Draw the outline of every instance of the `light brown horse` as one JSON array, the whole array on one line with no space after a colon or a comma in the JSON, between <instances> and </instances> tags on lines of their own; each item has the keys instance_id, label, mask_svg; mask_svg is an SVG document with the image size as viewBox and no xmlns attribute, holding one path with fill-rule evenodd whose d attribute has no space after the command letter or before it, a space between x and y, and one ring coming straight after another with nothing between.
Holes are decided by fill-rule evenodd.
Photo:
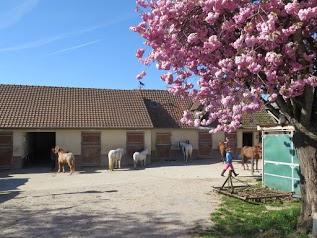
<instances>
[{"instance_id":1,"label":"light brown horse","mask_svg":"<svg viewBox=\"0 0 317 238\"><path fill-rule=\"evenodd\" d=\"M55 152L58 153L58 171L56 172L60 172L62 166L63 172L65 172L65 171L64 167L67 163L70 168L70 176L74 171L75 173L75 158L73 154L71 153L65 153L61 147L57 146L55 148Z\"/></svg>"},{"instance_id":2,"label":"light brown horse","mask_svg":"<svg viewBox=\"0 0 317 238\"><path fill-rule=\"evenodd\" d=\"M262 159L262 148L259 146L254 146L252 147L248 146L244 146L243 148L242 146L241 153L242 165L245 171L245 163L247 167L249 170L248 159L253 157L255 161L256 166L256 170L258 170L258 161L261 157Z\"/></svg>"},{"instance_id":3,"label":"light brown horse","mask_svg":"<svg viewBox=\"0 0 317 238\"><path fill-rule=\"evenodd\" d=\"M218 145L220 154L221 155L221 159L220 162L221 160L224 164L225 159L225 155L226 151L225 144L223 141L220 141Z\"/></svg>"},{"instance_id":4,"label":"light brown horse","mask_svg":"<svg viewBox=\"0 0 317 238\"><path fill-rule=\"evenodd\" d=\"M226 137L226 141L219 141L219 142L218 146L221 157L221 160L224 164L225 160L226 150L228 147L228 140Z\"/></svg>"}]
</instances>

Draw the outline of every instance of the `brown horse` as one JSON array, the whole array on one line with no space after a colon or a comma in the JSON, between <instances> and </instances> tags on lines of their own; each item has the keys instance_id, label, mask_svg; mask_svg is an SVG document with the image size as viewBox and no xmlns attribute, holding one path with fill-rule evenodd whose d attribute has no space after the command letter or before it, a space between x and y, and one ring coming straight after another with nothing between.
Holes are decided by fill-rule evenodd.
<instances>
[{"instance_id":1,"label":"brown horse","mask_svg":"<svg viewBox=\"0 0 317 238\"><path fill-rule=\"evenodd\" d=\"M241 153L242 165L245 171L245 164L247 165L247 169L249 169L248 163L248 159L253 157L256 163L256 170L258 170L258 161L261 157L262 159L262 148L259 146L255 146L251 147L249 146L245 146L241 149Z\"/></svg>"},{"instance_id":2,"label":"brown horse","mask_svg":"<svg viewBox=\"0 0 317 238\"><path fill-rule=\"evenodd\" d=\"M62 166L63 170L64 173L65 171L64 167L66 163L67 164L70 168L70 173L71 175L74 171L75 173L75 158L73 154L71 153L65 153L61 147L57 146L55 148L55 152L58 153L58 171L56 172L60 172Z\"/></svg>"},{"instance_id":3,"label":"brown horse","mask_svg":"<svg viewBox=\"0 0 317 238\"><path fill-rule=\"evenodd\" d=\"M224 163L225 161L226 146L226 145L224 141L219 141L218 148L219 146L219 151L221 156L221 160L220 161Z\"/></svg>"}]
</instances>

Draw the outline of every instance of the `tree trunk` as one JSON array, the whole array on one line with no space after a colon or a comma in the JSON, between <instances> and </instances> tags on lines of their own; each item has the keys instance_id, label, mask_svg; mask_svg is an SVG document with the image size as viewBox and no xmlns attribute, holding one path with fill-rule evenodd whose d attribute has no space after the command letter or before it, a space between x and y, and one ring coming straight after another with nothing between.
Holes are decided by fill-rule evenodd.
<instances>
[{"instance_id":1,"label":"tree trunk","mask_svg":"<svg viewBox=\"0 0 317 238\"><path fill-rule=\"evenodd\" d=\"M307 233L311 232L312 228L313 214L317 212L317 141L311 139L306 135L298 130L296 130L293 139L294 145L297 151L299 161L300 171L300 182L301 188L302 204L300 216L297 225L297 230L303 233Z\"/></svg>"}]
</instances>

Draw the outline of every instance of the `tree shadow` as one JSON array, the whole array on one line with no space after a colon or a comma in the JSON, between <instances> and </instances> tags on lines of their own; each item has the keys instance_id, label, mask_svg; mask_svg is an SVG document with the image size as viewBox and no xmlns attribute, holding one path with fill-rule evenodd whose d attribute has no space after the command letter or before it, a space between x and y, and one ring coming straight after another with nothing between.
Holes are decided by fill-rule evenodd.
<instances>
[{"instance_id":1,"label":"tree shadow","mask_svg":"<svg viewBox=\"0 0 317 238\"><path fill-rule=\"evenodd\" d=\"M159 215L154 212L121 212L115 209L105 212L101 209L97 210L85 210L84 207L68 206L63 207L38 209L34 210L30 209L15 209L13 213L11 209L0 212L0 225L2 229L2 237L16 237L16 233L21 237L93 237L97 238L112 237L144 237L159 238L164 237L168 238L171 237L175 238L180 237L190 237L190 233L196 223L191 225L185 224L178 218L179 214L168 213ZM197 221L198 224L203 221Z\"/></svg>"}]
</instances>

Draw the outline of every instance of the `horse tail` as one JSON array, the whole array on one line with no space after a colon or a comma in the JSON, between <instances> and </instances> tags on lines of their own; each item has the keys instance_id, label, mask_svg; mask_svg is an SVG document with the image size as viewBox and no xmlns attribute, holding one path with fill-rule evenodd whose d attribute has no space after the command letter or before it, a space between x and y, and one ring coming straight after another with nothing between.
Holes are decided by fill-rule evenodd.
<instances>
[{"instance_id":1,"label":"horse tail","mask_svg":"<svg viewBox=\"0 0 317 238\"><path fill-rule=\"evenodd\" d=\"M113 152L114 152L112 149L110 152L109 150L108 157L108 166L110 171L113 171L113 165L114 161L113 160Z\"/></svg>"},{"instance_id":2,"label":"horse tail","mask_svg":"<svg viewBox=\"0 0 317 238\"><path fill-rule=\"evenodd\" d=\"M75 158L73 154L72 154L70 163L72 167L71 170L72 168L72 172L75 172Z\"/></svg>"},{"instance_id":3,"label":"horse tail","mask_svg":"<svg viewBox=\"0 0 317 238\"><path fill-rule=\"evenodd\" d=\"M113 171L113 162L112 158L109 158L108 162L109 166L108 164L109 168L110 169L108 170Z\"/></svg>"},{"instance_id":4,"label":"horse tail","mask_svg":"<svg viewBox=\"0 0 317 238\"><path fill-rule=\"evenodd\" d=\"M190 162L192 160L192 156L193 148L191 145L188 150L188 154L189 160Z\"/></svg>"},{"instance_id":5,"label":"horse tail","mask_svg":"<svg viewBox=\"0 0 317 238\"><path fill-rule=\"evenodd\" d=\"M75 172L75 157L73 157L73 162L72 160L73 168L73 172Z\"/></svg>"}]
</instances>

